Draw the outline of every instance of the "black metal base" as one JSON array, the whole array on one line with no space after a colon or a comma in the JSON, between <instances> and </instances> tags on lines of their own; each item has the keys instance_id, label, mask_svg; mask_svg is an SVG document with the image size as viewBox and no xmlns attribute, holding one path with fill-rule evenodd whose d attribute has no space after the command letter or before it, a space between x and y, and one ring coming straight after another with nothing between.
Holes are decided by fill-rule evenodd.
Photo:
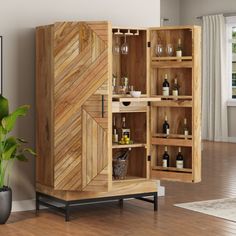
<instances>
[{"instance_id":1,"label":"black metal base","mask_svg":"<svg viewBox=\"0 0 236 236\"><path fill-rule=\"evenodd\" d=\"M67 201L38 192L36 192L36 215L40 209L40 205L44 206L57 211L60 212L65 215L65 221L69 221L70 219L70 211L71 207L74 207L83 204L94 203L108 201L118 200L119 202L120 207L123 208L124 199L134 198L140 200L148 202L154 204L154 211L157 211L158 207L158 197L157 192L144 193L136 194L125 195L106 197L89 199L75 200L71 201ZM146 197L151 197L149 196L153 196L153 200L145 198ZM55 203L59 203L63 205L61 206L56 206ZM49 202L47 201L52 201L53 203Z\"/></svg>"}]
</instances>

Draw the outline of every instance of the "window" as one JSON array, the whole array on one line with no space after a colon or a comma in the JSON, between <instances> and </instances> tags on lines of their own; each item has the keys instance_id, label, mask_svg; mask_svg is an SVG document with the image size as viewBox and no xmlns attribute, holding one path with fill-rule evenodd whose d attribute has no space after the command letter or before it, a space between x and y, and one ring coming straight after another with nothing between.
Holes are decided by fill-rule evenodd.
<instances>
[{"instance_id":1,"label":"window","mask_svg":"<svg viewBox=\"0 0 236 236\"><path fill-rule=\"evenodd\" d=\"M234 100L236 103L236 17L229 17L226 19L227 23L227 59L226 57L227 65L227 76L229 79L229 99Z\"/></svg>"},{"instance_id":2,"label":"window","mask_svg":"<svg viewBox=\"0 0 236 236\"><path fill-rule=\"evenodd\" d=\"M231 30L232 34L232 98L235 99L236 99L236 26L234 27L232 27L232 32Z\"/></svg>"}]
</instances>

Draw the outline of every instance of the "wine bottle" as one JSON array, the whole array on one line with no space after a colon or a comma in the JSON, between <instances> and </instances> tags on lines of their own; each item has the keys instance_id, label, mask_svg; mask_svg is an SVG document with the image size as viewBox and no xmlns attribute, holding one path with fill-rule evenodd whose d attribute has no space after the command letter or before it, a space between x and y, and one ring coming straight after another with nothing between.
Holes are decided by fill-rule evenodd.
<instances>
[{"instance_id":1,"label":"wine bottle","mask_svg":"<svg viewBox=\"0 0 236 236\"><path fill-rule=\"evenodd\" d=\"M188 119L184 118L184 125L183 132L185 136L188 136L189 134L189 132L187 124L187 120Z\"/></svg>"},{"instance_id":2,"label":"wine bottle","mask_svg":"<svg viewBox=\"0 0 236 236\"><path fill-rule=\"evenodd\" d=\"M126 123L126 119L124 116L122 119L122 133L121 131L122 137L125 137L130 138L130 130L131 129L127 128Z\"/></svg>"},{"instance_id":3,"label":"wine bottle","mask_svg":"<svg viewBox=\"0 0 236 236\"><path fill-rule=\"evenodd\" d=\"M167 116L165 116L165 120L163 124L163 132L164 134L169 135L170 133L170 125L169 127Z\"/></svg>"},{"instance_id":4,"label":"wine bottle","mask_svg":"<svg viewBox=\"0 0 236 236\"><path fill-rule=\"evenodd\" d=\"M178 82L176 77L174 80L174 83L172 93L173 96L178 96L179 94L179 87Z\"/></svg>"},{"instance_id":5,"label":"wine bottle","mask_svg":"<svg viewBox=\"0 0 236 236\"><path fill-rule=\"evenodd\" d=\"M117 130L115 117L114 116L113 123L113 143L118 143L118 130Z\"/></svg>"},{"instance_id":6,"label":"wine bottle","mask_svg":"<svg viewBox=\"0 0 236 236\"><path fill-rule=\"evenodd\" d=\"M182 57L182 45L181 40L179 37L177 46L176 51L176 56L178 57ZM180 59L177 61L181 61L181 59Z\"/></svg>"},{"instance_id":7,"label":"wine bottle","mask_svg":"<svg viewBox=\"0 0 236 236\"><path fill-rule=\"evenodd\" d=\"M184 159L182 154L181 153L181 147L179 147L178 156L177 154L176 161L176 168L181 169L185 168L184 167Z\"/></svg>"},{"instance_id":8,"label":"wine bottle","mask_svg":"<svg viewBox=\"0 0 236 236\"><path fill-rule=\"evenodd\" d=\"M164 80L162 88L162 92L163 96L169 96L169 89L170 85L169 87L168 77L166 73L164 79Z\"/></svg>"},{"instance_id":9,"label":"wine bottle","mask_svg":"<svg viewBox=\"0 0 236 236\"><path fill-rule=\"evenodd\" d=\"M162 161L162 165L164 168L169 167L169 158L168 149L166 145L165 147L165 151L163 155Z\"/></svg>"}]
</instances>

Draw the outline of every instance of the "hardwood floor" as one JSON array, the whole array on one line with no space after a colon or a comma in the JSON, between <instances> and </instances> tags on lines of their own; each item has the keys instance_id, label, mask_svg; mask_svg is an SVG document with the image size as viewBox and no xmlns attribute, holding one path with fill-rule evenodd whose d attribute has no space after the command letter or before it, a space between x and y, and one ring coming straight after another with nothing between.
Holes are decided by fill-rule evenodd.
<instances>
[{"instance_id":1,"label":"hardwood floor","mask_svg":"<svg viewBox=\"0 0 236 236\"><path fill-rule=\"evenodd\" d=\"M166 196L159 199L159 208L158 212L153 212L153 205L136 200L125 201L123 210L118 208L118 202L112 202L101 204L81 206L72 213L71 222L65 223L63 217L47 210L41 211L39 216L35 217L34 212L29 212L13 213L10 218L8 224L0 226L0 235L3 236L67 236L73 235L84 236L108 236L112 235L121 236L143 236L141 235L150 236L154 235L159 236L165 235L168 236L212 236L227 236L236 235L236 223L175 207L172 205L176 203L231 197L236 197L236 144L204 142L203 161L203 165L202 182L198 184L188 184L163 182L162 184L166 187Z\"/></svg>"}]
</instances>

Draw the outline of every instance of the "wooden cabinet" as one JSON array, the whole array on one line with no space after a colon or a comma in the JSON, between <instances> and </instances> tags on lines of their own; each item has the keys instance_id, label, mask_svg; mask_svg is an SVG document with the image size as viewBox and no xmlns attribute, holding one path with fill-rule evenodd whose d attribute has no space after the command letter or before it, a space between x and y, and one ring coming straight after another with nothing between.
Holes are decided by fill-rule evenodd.
<instances>
[{"instance_id":1,"label":"wooden cabinet","mask_svg":"<svg viewBox=\"0 0 236 236\"><path fill-rule=\"evenodd\" d=\"M109 22L60 22L46 26L41 26L36 29L36 109L37 115L36 136L37 140L36 191L53 196L66 201L132 194L153 192L157 191L156 180L166 180L194 182L199 182L201 178L200 118L201 103L200 84L201 80L200 73L200 28L196 26L141 29L123 28L113 28ZM112 176L112 156L118 151L125 148L130 148L127 178L123 180L114 180ZM121 127L122 116L126 118L127 125L131 131L132 144L126 145L112 144L112 121L115 116L117 127ZM183 56L179 58L175 57L156 57L155 48L158 42L176 44L180 37L183 43ZM134 98L129 95L114 94L112 90L112 74L116 75L118 85L123 76L129 77L129 84L142 92L141 98ZM178 97L170 96L162 97L162 86L164 74L168 74L172 81L176 75L180 86L180 93ZM171 168L161 168L161 162L164 146L168 146L171 157ZM175 168L175 159L177 152L177 147L182 147L185 166L182 170ZM123 44L125 33L129 49L128 54L114 53L114 46ZM168 115L171 131L168 137L162 134L162 125L165 115ZM183 135L182 128L184 117L188 120L190 133L187 137Z\"/></svg>"}]
</instances>

